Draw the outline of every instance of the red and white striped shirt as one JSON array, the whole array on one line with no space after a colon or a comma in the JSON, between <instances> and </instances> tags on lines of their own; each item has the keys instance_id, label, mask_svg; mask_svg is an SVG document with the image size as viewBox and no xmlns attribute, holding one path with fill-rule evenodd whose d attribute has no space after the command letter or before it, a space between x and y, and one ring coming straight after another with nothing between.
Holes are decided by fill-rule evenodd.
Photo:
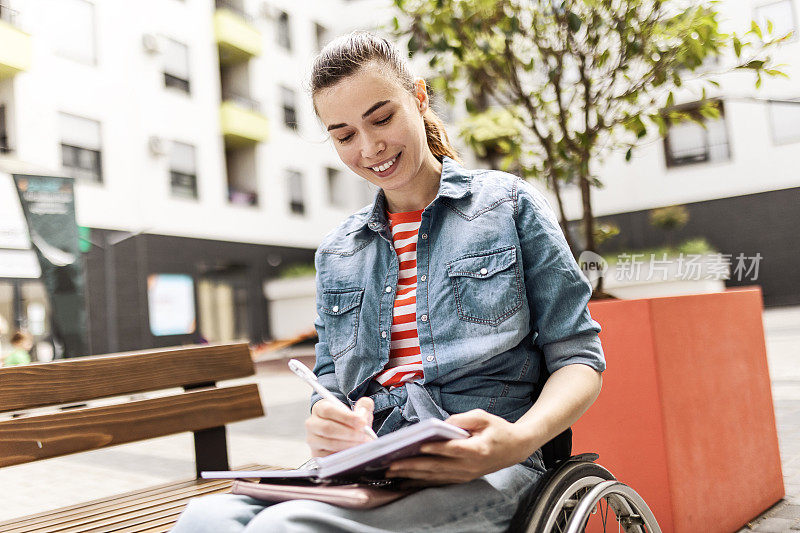
<instances>
[{"instance_id":1,"label":"red and white striped shirt","mask_svg":"<svg viewBox=\"0 0 800 533\"><path fill-rule=\"evenodd\" d=\"M391 229L393 242L399 261L399 277L394 303L389 360L383 371L374 378L381 384L389 388L424 377L420 347L416 323L417 256L416 252L418 231L420 226L422 210L409 212L397 213L387 213Z\"/></svg>"}]
</instances>

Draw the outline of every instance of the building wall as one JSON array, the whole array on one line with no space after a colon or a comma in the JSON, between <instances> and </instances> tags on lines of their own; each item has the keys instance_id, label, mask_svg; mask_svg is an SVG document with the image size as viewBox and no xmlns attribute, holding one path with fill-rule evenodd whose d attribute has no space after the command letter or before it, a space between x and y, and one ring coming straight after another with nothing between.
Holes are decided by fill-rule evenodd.
<instances>
[{"instance_id":1,"label":"building wall","mask_svg":"<svg viewBox=\"0 0 800 533\"><path fill-rule=\"evenodd\" d=\"M150 329L148 306L147 278L152 274L188 274L193 278L195 289L195 313L200 319L197 290L200 279L217 275L240 284L247 292L247 323L245 327L250 340L256 343L271 339L267 304L263 292L263 281L276 276L280 269L293 264L307 264L313 262L313 250L156 235L137 235L111 247L113 258L106 262L109 247L94 246L84 257L86 268L91 352L95 354L184 344L197 342L202 334L199 321L194 333L185 335L155 336ZM94 242L105 243L107 236L113 240L125 235L92 228L91 238ZM109 295L107 282L110 278L116 280L111 285L114 294ZM225 269L228 274L218 274Z\"/></svg>"},{"instance_id":2,"label":"building wall","mask_svg":"<svg viewBox=\"0 0 800 533\"><path fill-rule=\"evenodd\" d=\"M727 287L761 285L765 306L800 305L800 278L797 274L800 245L800 187L785 189L685 204L690 214L688 224L671 236L648 223L649 210L640 210L598 217L600 222L614 223L620 227L620 234L608 241L602 249L603 253L622 252L649 249L663 245L670 239L675 243L694 237L704 236L719 253L732 255L732 278L725 283ZM761 255L758 276L755 280L746 275L738 276L733 272L738 254L744 255L746 265L750 268L757 253Z\"/></svg>"},{"instance_id":3,"label":"building wall","mask_svg":"<svg viewBox=\"0 0 800 533\"><path fill-rule=\"evenodd\" d=\"M65 56L53 40L57 29L76 24L68 10L52 10L52 0L15 1L20 26L32 34L33 58L31 70L3 83L0 93L8 102L15 156L24 161L56 170L62 168L58 114L64 112L101 122L103 183L78 183L76 193L78 224L91 227L230 241L314 248L329 229L351 211L328 204L326 166L345 170L314 114L306 85L312 58L316 51L315 21L325 24L335 36L350 2L335 0L272 3L290 14L293 50L287 51L276 44L275 22L262 1L244 3L262 37L263 53L248 63L250 97L258 101L269 122L269 139L255 147L259 205L254 207L229 204L219 113L221 97L219 64L213 30L214 1L206 0L148 0L133 3L108 0L93 0L96 60L88 62ZM153 137L195 145L199 199L176 198L170 191L169 156L151 153L148 140ZM143 36L152 34L161 45L169 38L188 45L191 95L165 86L163 78L164 53L145 50ZM302 172L304 179L306 214L301 216L290 213L286 175L288 169ZM299 128L296 132L284 126L280 85L295 89Z\"/></svg>"}]
</instances>

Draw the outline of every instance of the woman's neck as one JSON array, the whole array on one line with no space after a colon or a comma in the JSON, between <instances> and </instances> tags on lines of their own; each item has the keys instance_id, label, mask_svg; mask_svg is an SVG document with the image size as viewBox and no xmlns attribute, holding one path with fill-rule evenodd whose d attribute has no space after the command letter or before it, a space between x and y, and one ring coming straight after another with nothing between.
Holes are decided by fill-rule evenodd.
<instances>
[{"instance_id":1,"label":"woman's neck","mask_svg":"<svg viewBox=\"0 0 800 533\"><path fill-rule=\"evenodd\" d=\"M424 162L416 179L414 188L408 191L400 191L396 190L384 191L386 196L386 207L389 212L396 213L422 210L430 204L437 195L440 184L442 169L442 164L432 153L428 152L428 156Z\"/></svg>"}]
</instances>

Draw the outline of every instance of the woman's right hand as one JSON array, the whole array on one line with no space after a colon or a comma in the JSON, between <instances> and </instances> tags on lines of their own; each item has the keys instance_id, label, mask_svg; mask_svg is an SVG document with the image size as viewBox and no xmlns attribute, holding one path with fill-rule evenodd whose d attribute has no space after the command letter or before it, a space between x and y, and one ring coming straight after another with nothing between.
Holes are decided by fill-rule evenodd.
<instances>
[{"instance_id":1,"label":"woman's right hand","mask_svg":"<svg viewBox=\"0 0 800 533\"><path fill-rule=\"evenodd\" d=\"M362 430L364 426L372 427L374 403L371 398L363 397L358 400L353 411L343 409L327 399L318 400L312 408L312 415L305 421L306 431L306 440L314 457L326 456L373 439Z\"/></svg>"}]
</instances>

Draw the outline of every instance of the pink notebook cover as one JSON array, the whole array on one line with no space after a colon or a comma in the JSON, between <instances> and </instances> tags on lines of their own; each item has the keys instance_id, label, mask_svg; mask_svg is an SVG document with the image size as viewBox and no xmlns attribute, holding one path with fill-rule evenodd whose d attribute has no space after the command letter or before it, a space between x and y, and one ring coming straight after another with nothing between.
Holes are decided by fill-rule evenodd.
<instances>
[{"instance_id":1,"label":"pink notebook cover","mask_svg":"<svg viewBox=\"0 0 800 533\"><path fill-rule=\"evenodd\" d=\"M232 487L231 493L249 496L258 499L273 502L280 502L298 499L303 499L319 501L347 508L372 508L387 504L409 494L415 490L393 490L381 488L367 487L357 484L326 486L307 486L268 484L236 480Z\"/></svg>"}]
</instances>

